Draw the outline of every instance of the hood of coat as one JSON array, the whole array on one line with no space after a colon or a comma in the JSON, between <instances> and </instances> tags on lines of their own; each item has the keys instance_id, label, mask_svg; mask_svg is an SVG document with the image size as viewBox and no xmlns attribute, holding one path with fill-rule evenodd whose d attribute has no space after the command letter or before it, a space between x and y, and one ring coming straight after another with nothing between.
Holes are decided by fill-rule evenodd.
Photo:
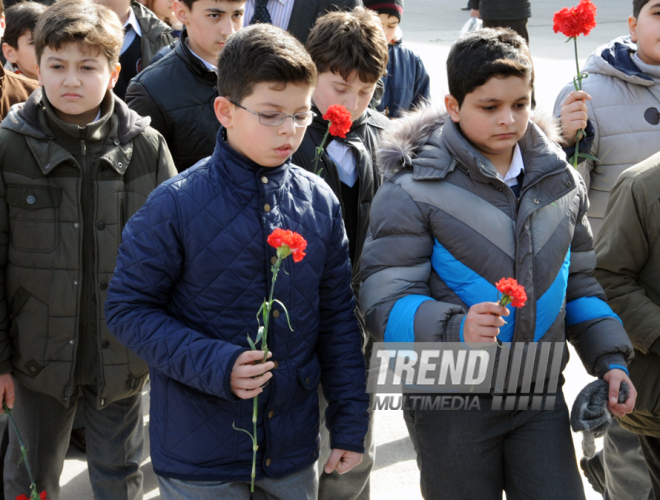
<instances>
[{"instance_id":1,"label":"hood of coat","mask_svg":"<svg viewBox=\"0 0 660 500\"><path fill-rule=\"evenodd\" d=\"M14 105L7 116L2 122L1 127L40 140L47 139L46 135L41 129L39 123L39 109L43 107L42 100L43 87L33 92L26 102ZM126 144L145 130L150 122L150 117L142 117L132 110L120 99L111 93L114 103L114 108L118 118L118 132L120 144Z\"/></svg>"},{"instance_id":2,"label":"hood of coat","mask_svg":"<svg viewBox=\"0 0 660 500\"><path fill-rule=\"evenodd\" d=\"M632 58L637 51L637 45L631 40L630 36L623 36L613 40L609 43L600 47L591 55L583 69L587 73L599 74L616 77L630 83L645 86L651 86L655 84L654 78L646 74L636 65Z\"/></svg>"},{"instance_id":3,"label":"hood of coat","mask_svg":"<svg viewBox=\"0 0 660 500\"><path fill-rule=\"evenodd\" d=\"M411 169L415 178L420 180L442 178L456 166L455 156L464 157L468 162L483 163L487 160L469 145L462 135L458 134L462 141L461 151L450 150L442 137L444 125L450 120L447 112L443 109L427 105L412 113L408 114L392 123L391 127L382 134L378 159L385 181L404 169ZM520 142L526 164L530 152L532 157L534 150L541 151L543 147L550 147L556 158L563 161L564 155L557 143L560 137L557 120L546 112L534 112L530 119L530 125ZM472 156L472 161L466 158Z\"/></svg>"}]
</instances>

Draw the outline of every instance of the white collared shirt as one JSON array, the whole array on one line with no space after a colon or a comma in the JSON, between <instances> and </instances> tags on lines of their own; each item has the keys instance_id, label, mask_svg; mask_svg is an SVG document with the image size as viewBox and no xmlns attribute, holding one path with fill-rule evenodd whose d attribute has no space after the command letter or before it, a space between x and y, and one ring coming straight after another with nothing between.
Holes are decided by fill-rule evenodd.
<instances>
[{"instance_id":1,"label":"white collared shirt","mask_svg":"<svg viewBox=\"0 0 660 500\"><path fill-rule=\"evenodd\" d=\"M511 187L512 186L516 186L518 183L517 177L525 170L523 160L522 154L520 148L517 143L514 149L512 160L511 164L507 173L503 179L504 183Z\"/></svg>"},{"instance_id":2,"label":"white collared shirt","mask_svg":"<svg viewBox=\"0 0 660 500\"><path fill-rule=\"evenodd\" d=\"M332 140L326 147L326 151L331 160L334 162L337 168L340 180L349 187L353 187L358 177L355 156L350 147L335 140Z\"/></svg>"},{"instance_id":3,"label":"white collared shirt","mask_svg":"<svg viewBox=\"0 0 660 500\"><path fill-rule=\"evenodd\" d=\"M125 33L123 43L121 49L120 54L123 54L133 42L136 36L142 37L142 33L141 28L138 21L132 8L129 8L129 17L124 25ZM127 29L128 26L132 29Z\"/></svg>"},{"instance_id":4,"label":"white collared shirt","mask_svg":"<svg viewBox=\"0 0 660 500\"><path fill-rule=\"evenodd\" d=\"M188 39L187 38L185 42L188 47L192 55L202 62L207 69L211 71L213 71L217 74L218 70L217 66L215 66L209 63L194 52L190 47L188 43Z\"/></svg>"},{"instance_id":5,"label":"white collared shirt","mask_svg":"<svg viewBox=\"0 0 660 500\"><path fill-rule=\"evenodd\" d=\"M267 6L273 25L286 30L288 29L289 23L295 0L269 0ZM255 6L255 0L247 0L245 5L244 26L248 26L250 23L254 14ZM301 0L305 2L310 0Z\"/></svg>"}]
</instances>

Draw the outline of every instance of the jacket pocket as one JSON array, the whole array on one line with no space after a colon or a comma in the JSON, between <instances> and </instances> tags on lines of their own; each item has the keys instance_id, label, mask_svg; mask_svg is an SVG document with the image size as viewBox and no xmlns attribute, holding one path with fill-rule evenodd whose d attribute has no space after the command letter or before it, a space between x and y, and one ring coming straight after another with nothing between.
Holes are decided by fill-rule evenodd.
<instances>
[{"instance_id":1,"label":"jacket pocket","mask_svg":"<svg viewBox=\"0 0 660 500\"><path fill-rule=\"evenodd\" d=\"M62 189L53 187L16 184L8 184L6 190L6 200L9 207L9 215L11 222L11 245L18 250L47 253L53 250L58 244L59 228L59 210L62 198Z\"/></svg>"},{"instance_id":2,"label":"jacket pocket","mask_svg":"<svg viewBox=\"0 0 660 500\"><path fill-rule=\"evenodd\" d=\"M32 295L23 287L18 288L11 300L11 323L10 334L15 351L14 356L14 365L19 367L31 376L36 376L41 369L48 363L44 356L47 351L48 338L49 306Z\"/></svg>"},{"instance_id":3,"label":"jacket pocket","mask_svg":"<svg viewBox=\"0 0 660 500\"><path fill-rule=\"evenodd\" d=\"M299 368L297 376L300 387L296 395L296 401L302 401L306 399L312 391L316 392L320 380L321 372L321 367L318 358L315 353L310 360Z\"/></svg>"}]
</instances>

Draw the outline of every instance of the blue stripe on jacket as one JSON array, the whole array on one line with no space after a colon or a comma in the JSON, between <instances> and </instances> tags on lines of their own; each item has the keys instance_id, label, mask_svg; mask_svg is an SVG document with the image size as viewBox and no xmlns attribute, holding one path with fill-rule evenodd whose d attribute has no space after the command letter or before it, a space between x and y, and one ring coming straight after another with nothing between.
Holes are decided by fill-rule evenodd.
<instances>
[{"instance_id":1,"label":"blue stripe on jacket","mask_svg":"<svg viewBox=\"0 0 660 500\"><path fill-rule=\"evenodd\" d=\"M419 306L424 302L433 299L427 296L419 295L409 295L398 300L394 305L390 313L386 329L384 335L384 342L414 342L414 317Z\"/></svg>"},{"instance_id":2,"label":"blue stripe on jacket","mask_svg":"<svg viewBox=\"0 0 660 500\"><path fill-rule=\"evenodd\" d=\"M536 322L534 340L536 342L545 335L556 319L560 312L565 300L566 296L570 263L570 247L565 259L555 279L551 285L541 297L536 301Z\"/></svg>"},{"instance_id":3,"label":"blue stripe on jacket","mask_svg":"<svg viewBox=\"0 0 660 500\"><path fill-rule=\"evenodd\" d=\"M610 317L615 318L621 323L621 319L612 310L606 302L597 297L583 297L566 303L566 324L570 326L587 321L597 319Z\"/></svg>"}]
</instances>

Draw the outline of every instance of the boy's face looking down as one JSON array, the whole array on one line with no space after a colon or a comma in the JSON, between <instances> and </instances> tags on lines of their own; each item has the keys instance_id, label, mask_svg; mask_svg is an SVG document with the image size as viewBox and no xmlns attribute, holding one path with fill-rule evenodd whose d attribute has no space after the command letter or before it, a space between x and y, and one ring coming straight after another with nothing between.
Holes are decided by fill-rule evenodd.
<instances>
[{"instance_id":1,"label":"boy's face looking down","mask_svg":"<svg viewBox=\"0 0 660 500\"><path fill-rule=\"evenodd\" d=\"M632 41L637 43L637 53L640 59L644 62L651 65L660 65L660 0L651 0L643 6L637 18L630 16L629 21L629 28Z\"/></svg>"},{"instance_id":2,"label":"boy's face looking down","mask_svg":"<svg viewBox=\"0 0 660 500\"><path fill-rule=\"evenodd\" d=\"M396 16L385 13L382 13L378 15L384 30L386 39L388 44L393 42L397 29L399 25L399 20Z\"/></svg>"},{"instance_id":3,"label":"boy's face looking down","mask_svg":"<svg viewBox=\"0 0 660 500\"><path fill-rule=\"evenodd\" d=\"M43 86L44 91L59 118L66 123L85 126L95 120L107 90L113 88L119 75L120 65L116 64L111 68L107 56L97 48L70 42L63 45L59 51L49 47L45 47L37 68L39 84Z\"/></svg>"},{"instance_id":4,"label":"boy's face looking down","mask_svg":"<svg viewBox=\"0 0 660 500\"><path fill-rule=\"evenodd\" d=\"M33 32L30 30L25 30L17 40L17 49L7 43L3 43L3 52L7 60L16 65L25 76L32 79L37 79L36 70L36 58L33 40Z\"/></svg>"},{"instance_id":5,"label":"boy's face looking down","mask_svg":"<svg viewBox=\"0 0 660 500\"><path fill-rule=\"evenodd\" d=\"M479 152L491 160L498 172L504 177L510 166L514 147L525 133L528 125L532 90L529 80L514 76L507 77L492 77L484 84L466 95L462 105L451 95L446 95L445 104L452 121L459 124L463 134Z\"/></svg>"},{"instance_id":6,"label":"boy's face looking down","mask_svg":"<svg viewBox=\"0 0 660 500\"><path fill-rule=\"evenodd\" d=\"M216 98L214 105L217 118L227 130L227 143L238 153L264 167L277 167L286 161L299 147L307 127L295 126L292 118L287 117L280 126L270 126L262 124L259 117L252 113L282 112L288 115L309 112L311 108L311 96L313 88L306 84L287 83L284 88L279 84L263 83L255 84L253 92L242 100L239 107L224 97Z\"/></svg>"},{"instance_id":7,"label":"boy's face looking down","mask_svg":"<svg viewBox=\"0 0 660 500\"><path fill-rule=\"evenodd\" d=\"M188 41L190 49L201 58L216 67L218 58L229 36L242 28L245 2L234 2L226 0L195 0L191 9L181 1L177 0L173 4L174 12L177 18L186 28L188 35Z\"/></svg>"},{"instance_id":8,"label":"boy's face looking down","mask_svg":"<svg viewBox=\"0 0 660 500\"><path fill-rule=\"evenodd\" d=\"M318 83L313 95L313 102L322 114L325 114L331 105L343 105L351 114L352 121L356 121L365 111L369 104L373 96L377 82L371 83L364 82L360 79L357 70L352 72L346 80L339 74L328 71L320 73Z\"/></svg>"}]
</instances>

